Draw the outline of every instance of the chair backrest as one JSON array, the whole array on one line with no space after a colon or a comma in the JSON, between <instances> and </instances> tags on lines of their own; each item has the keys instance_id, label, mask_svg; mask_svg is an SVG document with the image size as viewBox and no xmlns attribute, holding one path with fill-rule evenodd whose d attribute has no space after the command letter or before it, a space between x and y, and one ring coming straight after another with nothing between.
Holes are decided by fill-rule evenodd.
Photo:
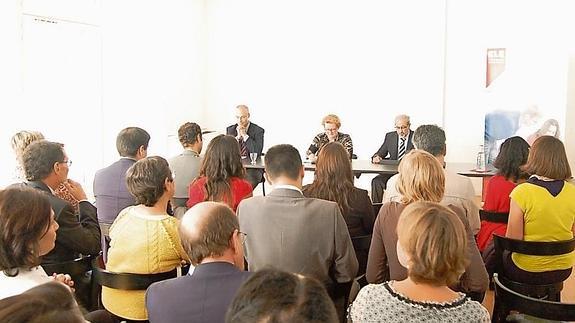
<instances>
[{"instance_id":1,"label":"chair backrest","mask_svg":"<svg viewBox=\"0 0 575 323\"><path fill-rule=\"evenodd\" d=\"M375 216L377 217L378 214L383 204L384 203L373 203L372 206Z\"/></svg>"},{"instance_id":2,"label":"chair backrest","mask_svg":"<svg viewBox=\"0 0 575 323\"><path fill-rule=\"evenodd\" d=\"M48 264L42 264L42 267L47 274L51 275L54 273L59 273L68 274L72 276L82 276L87 272L91 270L91 264L92 256L87 255L70 261L60 263Z\"/></svg>"},{"instance_id":3,"label":"chair backrest","mask_svg":"<svg viewBox=\"0 0 575 323\"><path fill-rule=\"evenodd\" d=\"M507 224L508 223L508 219L509 213L507 212L493 212L487 211L480 209L479 211L480 219L484 221L487 221L497 223L503 223Z\"/></svg>"},{"instance_id":4,"label":"chair backrest","mask_svg":"<svg viewBox=\"0 0 575 323\"><path fill-rule=\"evenodd\" d=\"M93 259L92 263L93 273L93 278L99 285L115 289L124 290L146 290L149 285L156 282L177 277L177 269L168 272L153 274L116 273L105 270L105 267L102 256L98 256L97 258Z\"/></svg>"},{"instance_id":5,"label":"chair backrest","mask_svg":"<svg viewBox=\"0 0 575 323\"><path fill-rule=\"evenodd\" d=\"M528 255L545 256L549 256L566 254L575 250L575 237L569 240L559 241L548 241L544 242L540 241L528 241L512 239L494 234L493 236L495 249L496 254L500 254L505 250Z\"/></svg>"},{"instance_id":6,"label":"chair backrest","mask_svg":"<svg viewBox=\"0 0 575 323\"><path fill-rule=\"evenodd\" d=\"M544 319L562 321L575 321L575 304L564 303L541 300L523 295L514 291L503 285L499 278L496 272L493 277L495 285L495 299L506 307L505 313L507 313L511 310L519 311L521 313L530 315Z\"/></svg>"}]
</instances>

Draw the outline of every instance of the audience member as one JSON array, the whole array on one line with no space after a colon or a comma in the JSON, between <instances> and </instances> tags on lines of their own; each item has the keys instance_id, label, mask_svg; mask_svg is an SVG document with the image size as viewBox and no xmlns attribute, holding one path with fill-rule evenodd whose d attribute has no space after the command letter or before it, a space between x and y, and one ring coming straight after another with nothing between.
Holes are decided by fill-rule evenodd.
<instances>
[{"instance_id":1,"label":"audience member","mask_svg":"<svg viewBox=\"0 0 575 323\"><path fill-rule=\"evenodd\" d=\"M475 192L472 184L469 178L448 170L444 170L445 176L445 188L442 202L445 206L451 204L463 208L473 234L478 234L480 227L479 209L475 201ZM445 131L436 125L422 125L415 130L413 137L413 141L416 149L423 150L432 154L440 163L445 169L446 143ZM395 201L400 201L401 196L396 187L396 182L398 179L398 175L394 175L389 181L383 200L384 202Z\"/></svg>"},{"instance_id":2,"label":"audience member","mask_svg":"<svg viewBox=\"0 0 575 323\"><path fill-rule=\"evenodd\" d=\"M223 202L227 204L235 211L238 205L242 199L252 196L252 185L245 179L245 169L241 161L239 151L238 145L233 137L228 135L218 135L210 141L200 167L199 177L192 182L189 187L189 199L186 206L191 207L198 203L205 201L210 201Z\"/></svg>"},{"instance_id":3,"label":"audience member","mask_svg":"<svg viewBox=\"0 0 575 323\"><path fill-rule=\"evenodd\" d=\"M129 192L126 185L126 172L136 161L146 157L150 136L145 130L137 127L129 127L120 131L116 140L116 147L121 158L117 161L107 167L97 171L94 178L93 189L98 211L98 220L105 240L103 249L105 254L109 242L108 233L111 225L122 209L135 204L135 199Z\"/></svg>"},{"instance_id":4,"label":"audience member","mask_svg":"<svg viewBox=\"0 0 575 323\"><path fill-rule=\"evenodd\" d=\"M0 287L0 299L20 294L33 287L54 280L64 282L72 286L73 282L69 276L60 274L49 277L40 265L40 257L45 255L55 247L56 233L59 227L46 195L34 189L25 187L11 187L0 191Z\"/></svg>"},{"instance_id":5,"label":"audience member","mask_svg":"<svg viewBox=\"0 0 575 323\"><path fill-rule=\"evenodd\" d=\"M138 205L128 207L122 210L110 228L110 236L111 240L106 269L112 272L121 273L152 274L174 271L174 278L178 268L184 261L188 261L188 257L181 245L177 228L179 220L166 214L168 204L173 195L175 190L171 171L166 160L161 157L154 156L144 158L138 161L128 169L126 181L128 189L135 198ZM102 303L107 310L117 316L131 320L147 320L147 315L145 304L145 291L135 290L120 290L102 287Z\"/></svg>"},{"instance_id":6,"label":"audience member","mask_svg":"<svg viewBox=\"0 0 575 323\"><path fill-rule=\"evenodd\" d=\"M510 207L510 194L517 184L525 181L529 176L521 170L521 166L527 162L529 151L529 145L522 137L515 136L505 140L501 146L493 165L497 170L497 174L490 178L486 186L483 210L496 213L509 213ZM493 252L493 245L492 235L496 234L501 236L505 236L507 227L507 223L495 222L488 220L481 220L481 227L476 239L479 250L481 253L485 262ZM483 250L489 250L486 254Z\"/></svg>"},{"instance_id":7,"label":"audience member","mask_svg":"<svg viewBox=\"0 0 575 323\"><path fill-rule=\"evenodd\" d=\"M351 308L349 317L356 322L490 322L489 312L479 303L471 300L464 294L452 291L448 286L456 284L466 268L466 255L469 241L465 235L466 229L456 214L450 209L437 203L427 202L414 202L404 209L397 224L397 251L399 263L407 269L407 277L400 281L393 280L385 283L368 285L361 290Z\"/></svg>"},{"instance_id":8,"label":"audience member","mask_svg":"<svg viewBox=\"0 0 575 323\"><path fill-rule=\"evenodd\" d=\"M575 219L575 186L567 181L572 175L563 143L557 138L550 136L542 136L534 142L523 170L532 175L527 181L515 187L511 193L510 210L506 236L510 238L528 241L561 241L573 238ZM569 277L573 266L573 253L555 256L534 256L512 253L504 257L504 268L506 276L515 281L530 283L548 284L563 281Z\"/></svg>"},{"instance_id":9,"label":"audience member","mask_svg":"<svg viewBox=\"0 0 575 323\"><path fill-rule=\"evenodd\" d=\"M0 300L0 322L7 323L20 323L24 322L29 323L82 323L86 322L69 288L58 282L50 282L41 284L26 291L21 294L13 296Z\"/></svg>"},{"instance_id":10,"label":"audience member","mask_svg":"<svg viewBox=\"0 0 575 323\"><path fill-rule=\"evenodd\" d=\"M348 228L350 236L353 237L372 234L375 217L371 201L366 190L361 189L354 187L352 170L350 160L344 147L340 143L334 142L330 142L320 151L316 165L315 178L313 183L303 187L303 194L307 197L316 198L337 202ZM367 252L355 250L360 265L359 273L364 274L367 262Z\"/></svg>"},{"instance_id":11,"label":"audience member","mask_svg":"<svg viewBox=\"0 0 575 323\"><path fill-rule=\"evenodd\" d=\"M257 272L243 284L230 307L226 316L226 322L230 323L275 322L322 323L334 323L339 321L336 311L323 286L316 279L272 269L265 269Z\"/></svg>"},{"instance_id":12,"label":"audience member","mask_svg":"<svg viewBox=\"0 0 575 323\"><path fill-rule=\"evenodd\" d=\"M87 199L86 194L80 184L68 179L69 166L71 162L66 154L62 144L43 140L32 142L25 150L23 157L23 162L28 182L23 184L46 193L60 228L57 235L55 248L50 252L42 257L42 264L51 264L64 262L76 259L81 255L94 255L99 253L101 249L100 242L100 231L97 221L97 210ZM71 205L65 201L51 194L61 183L65 185L70 193L79 201L79 214L75 213Z\"/></svg>"},{"instance_id":13,"label":"audience member","mask_svg":"<svg viewBox=\"0 0 575 323\"><path fill-rule=\"evenodd\" d=\"M329 114L323 118L321 123L324 128L324 132L316 135L313 140L306 153L308 159L315 162L319 153L328 142L338 142L342 144L348 153L348 158L352 158L353 154L353 144L350 135L338 132L341 126L341 122L338 116L333 114Z\"/></svg>"},{"instance_id":14,"label":"audience member","mask_svg":"<svg viewBox=\"0 0 575 323\"><path fill-rule=\"evenodd\" d=\"M290 272L303 274L317 279L325 285L330 293L334 295L336 283L352 282L358 270L358 264L346 224L337 203L323 200L304 197L301 190L304 170L299 152L292 145L275 145L268 150L265 156L265 171L267 179L273 186L273 190L266 196L259 196L247 199L241 202L237 211L241 229L248 235L245 247L250 271L255 271L271 265Z\"/></svg>"},{"instance_id":15,"label":"audience member","mask_svg":"<svg viewBox=\"0 0 575 323\"><path fill-rule=\"evenodd\" d=\"M441 202L445 188L445 174L437 158L422 150L411 150L403 159L399 166L399 175L397 179L397 185L401 198L400 202L388 202L382 206L375 222L369 254L366 278L369 283L381 283L388 280L404 280L407 276L407 269L399 261L396 250L397 238L396 228L400 214L408 204L418 201ZM480 299L487 288L488 282L488 276L466 217L459 207L450 205L450 207L460 219L464 225L467 242L467 259L469 264L458 283L452 286L454 290L463 292Z\"/></svg>"},{"instance_id":16,"label":"audience member","mask_svg":"<svg viewBox=\"0 0 575 323\"><path fill-rule=\"evenodd\" d=\"M168 323L185 322L223 322L225 318L225 313L241 284L249 277L251 273L244 271L244 262L243 243L246 235L241 232L237 218L232 210L226 204L213 202L202 202L189 209L181 220L180 229L180 235L184 248L190 256L191 261L195 268L192 275L182 277L156 283L148 288L146 299L147 308L150 322L164 322Z\"/></svg>"},{"instance_id":17,"label":"audience member","mask_svg":"<svg viewBox=\"0 0 575 323\"><path fill-rule=\"evenodd\" d=\"M380 163L384 160L393 160L400 161L410 149L414 149L412 138L413 138L413 133L410 129L410 117L406 115L399 115L395 117L395 131L386 133L385 138L383 143L376 153L372 157L372 163ZM380 174L371 181L372 191L371 198L374 203L382 202L382 198L387 185L387 183L391 176L386 174Z\"/></svg>"},{"instance_id":18,"label":"audience member","mask_svg":"<svg viewBox=\"0 0 575 323\"><path fill-rule=\"evenodd\" d=\"M13 136L11 140L11 146L16 158L18 164L16 168L15 179L19 182L25 181L26 177L23 167L23 154L26 147L33 142L44 139L43 134L37 131L20 131ZM77 214L79 211L79 202L67 189L63 182L54 191L54 195L66 201L72 205Z\"/></svg>"},{"instance_id":19,"label":"audience member","mask_svg":"<svg viewBox=\"0 0 575 323\"><path fill-rule=\"evenodd\" d=\"M257 153L258 158L262 155L264 143L264 134L265 130L261 127L254 123L250 122L250 117L249 108L245 105L238 105L236 108L236 115L237 123L229 126L226 129L226 134L236 138L239 147L241 158L249 158L249 153ZM263 181L263 171L259 169L248 169L246 172L246 178L251 184L253 190L261 182Z\"/></svg>"},{"instance_id":20,"label":"audience member","mask_svg":"<svg viewBox=\"0 0 575 323\"><path fill-rule=\"evenodd\" d=\"M174 157L169 160L170 168L174 174L175 192L171 202L175 214L180 218L187 209L186 204L189 197L189 186L194 179L198 176L201 163L201 159L200 155L203 145L202 132L200 127L197 123L186 122L179 128L178 133L179 140L184 149L182 153Z\"/></svg>"}]
</instances>

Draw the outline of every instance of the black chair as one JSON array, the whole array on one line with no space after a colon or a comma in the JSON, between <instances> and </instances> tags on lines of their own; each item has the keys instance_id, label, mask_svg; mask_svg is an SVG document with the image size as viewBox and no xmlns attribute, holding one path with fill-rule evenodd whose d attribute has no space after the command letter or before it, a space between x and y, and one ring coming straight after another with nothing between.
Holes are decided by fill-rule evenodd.
<instances>
[{"instance_id":1,"label":"black chair","mask_svg":"<svg viewBox=\"0 0 575 323\"><path fill-rule=\"evenodd\" d=\"M70 275L75 284L75 293L76 297L83 307L87 309L96 309L97 305L96 298L94 298L97 294L92 283L92 273L91 262L93 257L88 255L72 260L60 263L46 264L42 264L42 267L49 276L53 274L66 274Z\"/></svg>"},{"instance_id":2,"label":"black chair","mask_svg":"<svg viewBox=\"0 0 575 323\"><path fill-rule=\"evenodd\" d=\"M347 313L347 309L349 301L349 297L353 281L349 282L341 283L335 283L331 288L327 286L328 293L334 304L338 313L338 317L340 322L346 322Z\"/></svg>"},{"instance_id":3,"label":"black chair","mask_svg":"<svg viewBox=\"0 0 575 323\"><path fill-rule=\"evenodd\" d=\"M503 212L493 212L487 211L480 209L479 211L480 219L483 221L487 221L497 223L502 223L507 224L508 220L509 213L507 212L501 213Z\"/></svg>"},{"instance_id":4,"label":"black chair","mask_svg":"<svg viewBox=\"0 0 575 323\"><path fill-rule=\"evenodd\" d=\"M571 304L542 300L523 295L512 290L503 284L500 280L496 272L493 277L495 285L495 303L500 305L496 308L494 307L492 322L504 322L515 321L513 318L514 315L508 316L511 311L516 311L542 319L561 321L575 321L575 304Z\"/></svg>"},{"instance_id":5,"label":"black chair","mask_svg":"<svg viewBox=\"0 0 575 323\"><path fill-rule=\"evenodd\" d=\"M544 256L562 255L572 252L575 248L575 238L564 241L553 241L549 242L517 240L504 237L497 235L493 235L495 250L495 273L499 273L499 279L509 288L524 295L539 298L546 298L551 301L560 301L560 294L563 287L563 282L559 282L551 284L536 284L536 281L531 284L527 284L513 281L504 275L503 262L504 251L512 252L529 255ZM495 302L495 307L499 305Z\"/></svg>"},{"instance_id":6,"label":"black chair","mask_svg":"<svg viewBox=\"0 0 575 323\"><path fill-rule=\"evenodd\" d=\"M384 203L372 203L372 207L375 215L377 217L378 214L383 204Z\"/></svg>"},{"instance_id":7,"label":"black chair","mask_svg":"<svg viewBox=\"0 0 575 323\"><path fill-rule=\"evenodd\" d=\"M360 287L367 285L367 281L365 275L366 275L367 255L368 255L372 236L370 235L364 235L351 238L352 242L360 267L358 272L358 276L354 279L359 283ZM361 257L357 255L363 255L366 257Z\"/></svg>"}]
</instances>

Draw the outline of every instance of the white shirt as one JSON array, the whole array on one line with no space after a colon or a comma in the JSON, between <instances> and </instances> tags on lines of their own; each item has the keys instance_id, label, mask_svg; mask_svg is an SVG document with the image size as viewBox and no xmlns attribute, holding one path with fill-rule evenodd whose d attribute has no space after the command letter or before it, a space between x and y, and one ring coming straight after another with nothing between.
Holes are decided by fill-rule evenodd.
<instances>
[{"instance_id":1,"label":"white shirt","mask_svg":"<svg viewBox=\"0 0 575 323\"><path fill-rule=\"evenodd\" d=\"M52 278L48 276L41 266L37 266L31 270L20 268L18 274L14 277L6 276L3 271L0 271L0 299L5 298L23 293L29 289L48 282L52 281Z\"/></svg>"},{"instance_id":2,"label":"white shirt","mask_svg":"<svg viewBox=\"0 0 575 323\"><path fill-rule=\"evenodd\" d=\"M474 235L479 232L480 226L479 208L474 201L475 193L470 179L466 177L444 169L445 177L445 189L444 196L441 202L442 204L447 205L451 204L459 207L464 210L471 229ZM398 173L389 179L383 198L383 203L389 202L391 201L400 202L401 196L397 190L396 183L398 179Z\"/></svg>"}]
</instances>

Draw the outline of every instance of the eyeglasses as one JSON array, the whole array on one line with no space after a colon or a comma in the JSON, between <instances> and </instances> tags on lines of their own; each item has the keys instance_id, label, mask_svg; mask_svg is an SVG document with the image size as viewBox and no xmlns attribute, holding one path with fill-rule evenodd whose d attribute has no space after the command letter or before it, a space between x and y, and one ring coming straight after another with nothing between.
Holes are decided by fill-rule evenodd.
<instances>
[{"instance_id":1,"label":"eyeglasses","mask_svg":"<svg viewBox=\"0 0 575 323\"><path fill-rule=\"evenodd\" d=\"M240 242L242 243L243 246L245 243L247 238L247 234L243 232L239 231L238 232L240 238Z\"/></svg>"},{"instance_id":2,"label":"eyeglasses","mask_svg":"<svg viewBox=\"0 0 575 323\"><path fill-rule=\"evenodd\" d=\"M405 130L409 128L409 126L395 126L395 129L398 130Z\"/></svg>"},{"instance_id":3,"label":"eyeglasses","mask_svg":"<svg viewBox=\"0 0 575 323\"><path fill-rule=\"evenodd\" d=\"M72 165L72 160L66 160L59 163L67 164L68 167L71 167Z\"/></svg>"},{"instance_id":4,"label":"eyeglasses","mask_svg":"<svg viewBox=\"0 0 575 323\"><path fill-rule=\"evenodd\" d=\"M327 132L336 132L339 130L336 128L332 128L334 129L324 129L326 133Z\"/></svg>"}]
</instances>

